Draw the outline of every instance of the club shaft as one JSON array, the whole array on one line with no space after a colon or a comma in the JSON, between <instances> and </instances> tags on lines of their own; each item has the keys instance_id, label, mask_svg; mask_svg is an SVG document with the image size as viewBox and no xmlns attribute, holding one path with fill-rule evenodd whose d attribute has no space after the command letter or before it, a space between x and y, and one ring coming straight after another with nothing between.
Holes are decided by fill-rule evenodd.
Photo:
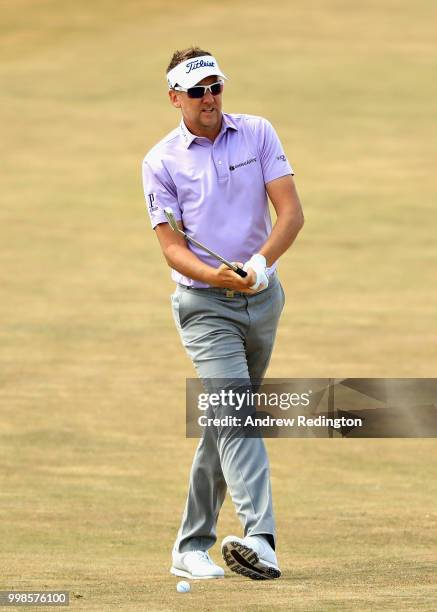
<instances>
[{"instance_id":1,"label":"club shaft","mask_svg":"<svg viewBox=\"0 0 437 612\"><path fill-rule=\"evenodd\" d=\"M244 278L247 276L247 272L241 268L233 264L198 241L185 233L178 225L171 210L164 209L164 212L168 222L169 222L171 228L176 232L184 236L186 240L194 244L211 255L213 257L227 266L241 277Z\"/></svg>"},{"instance_id":2,"label":"club shaft","mask_svg":"<svg viewBox=\"0 0 437 612\"><path fill-rule=\"evenodd\" d=\"M180 230L179 230L185 237L188 241L194 244L207 252L219 261L223 263L235 272L239 268L227 260L204 245Z\"/></svg>"}]
</instances>

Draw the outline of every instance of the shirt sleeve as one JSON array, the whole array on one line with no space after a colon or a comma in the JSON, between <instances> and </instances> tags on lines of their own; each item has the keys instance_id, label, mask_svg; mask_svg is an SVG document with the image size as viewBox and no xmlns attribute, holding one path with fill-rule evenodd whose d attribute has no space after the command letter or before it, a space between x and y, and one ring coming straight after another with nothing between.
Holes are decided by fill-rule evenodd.
<instances>
[{"instance_id":1,"label":"shirt sleeve","mask_svg":"<svg viewBox=\"0 0 437 612\"><path fill-rule=\"evenodd\" d=\"M181 213L177 199L176 189L165 169L165 168L158 170L152 166L145 158L142 164L142 177L145 200L153 230L159 223L168 223L164 213L164 208L169 207L172 209L175 219L180 221L181 217Z\"/></svg>"},{"instance_id":2,"label":"shirt sleeve","mask_svg":"<svg viewBox=\"0 0 437 612\"><path fill-rule=\"evenodd\" d=\"M260 133L259 145L260 149L260 158L265 184L273 180L289 174L294 175L294 171L288 161L281 143L277 134L271 123L267 119L262 119Z\"/></svg>"}]
</instances>

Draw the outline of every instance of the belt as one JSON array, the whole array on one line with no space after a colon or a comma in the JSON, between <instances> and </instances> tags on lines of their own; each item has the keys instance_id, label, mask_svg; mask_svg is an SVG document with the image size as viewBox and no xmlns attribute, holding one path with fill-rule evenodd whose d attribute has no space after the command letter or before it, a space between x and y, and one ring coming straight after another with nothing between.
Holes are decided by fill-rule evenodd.
<instances>
[{"instance_id":1,"label":"belt","mask_svg":"<svg viewBox=\"0 0 437 612\"><path fill-rule=\"evenodd\" d=\"M224 288L211 286L202 288L203 287L195 287L187 285L181 283L177 283L179 287L185 290L193 291L198 292L204 292L222 295L229 298L244 296L245 297L250 297L253 295L257 295L259 294L249 294L235 290ZM276 269L269 276L269 286L258 293L262 293L268 290L272 281L276 280L277 275Z\"/></svg>"}]
</instances>

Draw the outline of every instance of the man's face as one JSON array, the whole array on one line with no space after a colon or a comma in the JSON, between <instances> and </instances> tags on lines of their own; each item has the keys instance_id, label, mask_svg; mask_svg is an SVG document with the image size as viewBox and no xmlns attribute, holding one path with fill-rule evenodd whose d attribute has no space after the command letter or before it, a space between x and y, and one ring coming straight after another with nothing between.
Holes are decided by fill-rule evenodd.
<instances>
[{"instance_id":1,"label":"man's face","mask_svg":"<svg viewBox=\"0 0 437 612\"><path fill-rule=\"evenodd\" d=\"M186 126L192 133L201 136L214 137L220 132L222 117L221 111L222 107L222 93L214 97L209 90L202 98L189 98L187 93L170 90L169 95L172 105L181 109L182 115ZM220 77L214 76L208 76L195 85L209 85L218 81Z\"/></svg>"}]
</instances>

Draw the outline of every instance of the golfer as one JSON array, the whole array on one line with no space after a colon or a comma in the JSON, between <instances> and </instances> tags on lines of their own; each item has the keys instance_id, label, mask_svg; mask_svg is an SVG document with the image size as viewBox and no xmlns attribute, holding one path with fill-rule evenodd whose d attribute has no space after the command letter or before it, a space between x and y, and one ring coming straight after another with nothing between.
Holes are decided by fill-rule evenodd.
<instances>
[{"instance_id":1,"label":"golfer","mask_svg":"<svg viewBox=\"0 0 437 612\"><path fill-rule=\"evenodd\" d=\"M276 269L277 260L291 246L303 224L303 215L293 179L293 172L273 126L261 116L222 113L223 88L226 78L212 54L196 46L174 53L166 72L170 104L181 112L181 123L148 152L142 166L144 191L151 222L176 285L175 291L171 297L174 319L184 346L205 388L212 393L224 381L256 381L263 378L271 356L277 327L285 299ZM280 574L276 553L276 536L268 458L261 436L236 435L232 427L206 427L193 459L185 509L172 553L171 573L191 579L224 577L224 570L213 562L208 552L216 541L216 522L228 489L243 527L243 537L229 536L222 541L222 555L230 570L252 579L278 578ZM243 266L248 275L243 278L171 229L164 214L165 207L170 207L179 224L186 232L228 260ZM267 196L275 209L277 218L272 228ZM228 412L219 406L215 410L215 417Z\"/></svg>"}]
</instances>

